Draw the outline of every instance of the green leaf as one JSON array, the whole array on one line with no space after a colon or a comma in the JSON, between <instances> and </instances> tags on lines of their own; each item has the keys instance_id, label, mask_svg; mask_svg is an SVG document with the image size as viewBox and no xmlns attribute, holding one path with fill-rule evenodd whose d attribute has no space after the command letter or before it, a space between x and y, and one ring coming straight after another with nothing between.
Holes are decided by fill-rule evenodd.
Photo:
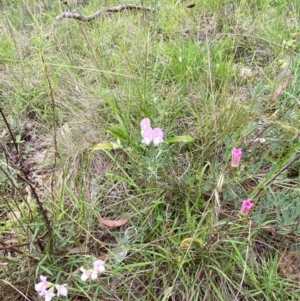
<instances>
[{"instance_id":1,"label":"green leaf","mask_svg":"<svg viewBox=\"0 0 300 301\"><path fill-rule=\"evenodd\" d=\"M124 127L120 126L113 126L115 127L108 128L107 131L113 136L118 139L128 141L129 139L127 130Z\"/></svg>"},{"instance_id":2,"label":"green leaf","mask_svg":"<svg viewBox=\"0 0 300 301\"><path fill-rule=\"evenodd\" d=\"M103 143L99 143L93 147L91 151L93 152L99 150L107 150L118 149L122 148L122 145L112 142L101 142Z\"/></svg>"},{"instance_id":3,"label":"green leaf","mask_svg":"<svg viewBox=\"0 0 300 301\"><path fill-rule=\"evenodd\" d=\"M166 138L166 141L170 143L175 143L179 142L190 143L195 141L195 138L194 138L190 136L176 136L172 137Z\"/></svg>"},{"instance_id":4,"label":"green leaf","mask_svg":"<svg viewBox=\"0 0 300 301\"><path fill-rule=\"evenodd\" d=\"M16 135L16 137L15 138L17 143L19 143L23 142L21 138L21 135Z\"/></svg>"}]
</instances>

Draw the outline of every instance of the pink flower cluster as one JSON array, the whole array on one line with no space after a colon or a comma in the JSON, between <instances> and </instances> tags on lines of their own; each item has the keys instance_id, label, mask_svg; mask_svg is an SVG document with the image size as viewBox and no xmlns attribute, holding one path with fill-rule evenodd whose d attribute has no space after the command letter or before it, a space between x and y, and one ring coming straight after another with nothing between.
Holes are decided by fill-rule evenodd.
<instances>
[{"instance_id":1,"label":"pink flower cluster","mask_svg":"<svg viewBox=\"0 0 300 301\"><path fill-rule=\"evenodd\" d=\"M141 129L141 133L143 140L142 138L142 143L146 145L150 145L151 141L154 145L159 145L162 141L163 143L163 136L164 136L163 132L160 128L156 128L152 129L150 121L150 119L146 118L144 118L140 123Z\"/></svg>"},{"instance_id":2,"label":"pink flower cluster","mask_svg":"<svg viewBox=\"0 0 300 301\"><path fill-rule=\"evenodd\" d=\"M237 168L239 166L241 158L243 153L241 148L233 148L231 154L232 156L231 165L233 168ZM242 203L241 209L240 210L240 214L246 216L250 211L254 205L250 199L245 199Z\"/></svg>"},{"instance_id":3,"label":"pink flower cluster","mask_svg":"<svg viewBox=\"0 0 300 301\"><path fill-rule=\"evenodd\" d=\"M97 278L98 274L101 274L105 272L105 265L104 267L105 262L102 260L95 260L93 263L93 268L91 269L86 269L82 267L80 269L81 273L82 271L81 280L83 281L87 281L90 277L93 281L94 280Z\"/></svg>"},{"instance_id":4,"label":"pink flower cluster","mask_svg":"<svg viewBox=\"0 0 300 301\"><path fill-rule=\"evenodd\" d=\"M40 277L40 282L36 284L35 285L35 289L39 294L39 296L44 297L46 301L51 301L53 297L58 296L56 297L63 296L67 296L68 291L66 287L68 285L66 284L61 285L50 283L52 282L47 282L47 277L42 275ZM98 274L101 274L105 272L105 265L104 267L105 262L102 260L95 260L93 263L93 268L91 269L86 269L82 267L80 269L81 273L82 271L81 280L83 281L87 281L90 277L93 281L97 278ZM56 293L53 292L56 290Z\"/></svg>"},{"instance_id":5,"label":"pink flower cluster","mask_svg":"<svg viewBox=\"0 0 300 301\"><path fill-rule=\"evenodd\" d=\"M45 298L45 301L51 301L53 297L58 296L56 297L63 296L67 296L67 287L66 289L67 284L60 285L51 283L52 282L47 282L47 277L42 275L41 274L40 279L42 281L37 284L35 284L35 290L40 294L38 295ZM56 294L54 293L54 289L56 289Z\"/></svg>"}]
</instances>

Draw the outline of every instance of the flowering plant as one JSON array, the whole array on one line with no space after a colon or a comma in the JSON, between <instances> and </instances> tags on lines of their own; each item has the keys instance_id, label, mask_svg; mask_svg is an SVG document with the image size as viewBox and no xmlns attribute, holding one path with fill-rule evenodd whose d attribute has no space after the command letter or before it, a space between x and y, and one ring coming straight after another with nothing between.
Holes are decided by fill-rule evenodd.
<instances>
[{"instance_id":1,"label":"flowering plant","mask_svg":"<svg viewBox=\"0 0 300 301\"><path fill-rule=\"evenodd\" d=\"M51 301L53 297L58 296L56 297L63 296L67 296L68 291L66 287L68 285L66 284L61 285L57 284L54 284L50 282L47 282L47 277L42 275L40 275L40 280L42 281L36 284L35 285L35 289L39 294L39 296L44 297L45 297L45 301ZM54 289L56 289L56 294L54 293Z\"/></svg>"},{"instance_id":2,"label":"flowering plant","mask_svg":"<svg viewBox=\"0 0 300 301\"><path fill-rule=\"evenodd\" d=\"M240 211L241 215L247 215L253 206L254 205L251 201L250 199L247 199L243 201L242 204L241 209Z\"/></svg>"},{"instance_id":3,"label":"flowering plant","mask_svg":"<svg viewBox=\"0 0 300 301\"><path fill-rule=\"evenodd\" d=\"M105 265L104 267L105 262L102 260L95 260L93 263L93 268L91 269L86 269L82 267L80 269L81 273L82 271L81 280L83 281L87 281L90 277L93 281L94 280L97 278L98 274L101 274L105 272Z\"/></svg>"},{"instance_id":4,"label":"flowering plant","mask_svg":"<svg viewBox=\"0 0 300 301\"><path fill-rule=\"evenodd\" d=\"M149 146L152 141L154 145L158 145L163 142L163 136L164 136L163 132L161 128L156 128L152 129L150 121L150 119L146 118L144 118L140 123L141 129L141 133L143 140L142 138L142 143Z\"/></svg>"},{"instance_id":5,"label":"flowering plant","mask_svg":"<svg viewBox=\"0 0 300 301\"><path fill-rule=\"evenodd\" d=\"M242 156L242 149L240 148L233 148L232 153L232 157L231 166L235 168L238 167Z\"/></svg>"}]
</instances>

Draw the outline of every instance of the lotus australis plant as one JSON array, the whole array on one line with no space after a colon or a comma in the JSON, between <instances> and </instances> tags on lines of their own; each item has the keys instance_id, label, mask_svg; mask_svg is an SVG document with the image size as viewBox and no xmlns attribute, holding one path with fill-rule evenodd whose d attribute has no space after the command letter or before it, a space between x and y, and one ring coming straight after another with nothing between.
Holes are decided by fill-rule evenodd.
<instances>
[{"instance_id":1,"label":"lotus australis plant","mask_svg":"<svg viewBox=\"0 0 300 301\"><path fill-rule=\"evenodd\" d=\"M104 264L105 264L103 260L95 260L93 264L93 268L91 269L86 269L82 267L80 269L81 273L82 271L81 280L83 281L87 281L90 277L93 281L94 280L97 278L98 274L101 274L105 272L105 268Z\"/></svg>"},{"instance_id":2,"label":"lotus australis plant","mask_svg":"<svg viewBox=\"0 0 300 301\"><path fill-rule=\"evenodd\" d=\"M50 282L47 282L47 277L42 275L41 274L40 279L41 280L39 283L35 284L35 289L39 294L39 296L46 298L43 300L47 301L51 301L53 297L58 296L56 297L63 296L67 296L67 287L66 289L67 284L60 285L58 284L54 284ZM55 295L54 290L56 290L56 294Z\"/></svg>"},{"instance_id":3,"label":"lotus australis plant","mask_svg":"<svg viewBox=\"0 0 300 301\"><path fill-rule=\"evenodd\" d=\"M242 156L242 149L240 148L233 148L232 153L232 157L231 166L235 168L238 167Z\"/></svg>"},{"instance_id":4,"label":"lotus australis plant","mask_svg":"<svg viewBox=\"0 0 300 301\"><path fill-rule=\"evenodd\" d=\"M150 145L152 141L152 143L157 146L158 145L162 142L163 142L163 137L164 135L162 129L158 128L156 128L152 129L150 121L148 118L144 118L140 123L141 129L141 133L143 140L142 138L142 143L146 145Z\"/></svg>"}]
</instances>

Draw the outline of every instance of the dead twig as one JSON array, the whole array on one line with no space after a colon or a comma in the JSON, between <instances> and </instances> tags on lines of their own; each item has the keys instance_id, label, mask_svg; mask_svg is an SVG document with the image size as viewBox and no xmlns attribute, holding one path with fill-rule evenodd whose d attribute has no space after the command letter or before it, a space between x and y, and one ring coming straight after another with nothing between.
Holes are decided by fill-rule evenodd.
<instances>
[{"instance_id":1,"label":"dead twig","mask_svg":"<svg viewBox=\"0 0 300 301\"><path fill-rule=\"evenodd\" d=\"M4 242L0 240L0 245L3 247L0 247L0 250L3 251L3 250L8 251L6 250L13 252L15 252L21 254L25 254L24 252L17 248L19 248L24 246L28 246L28 243L26 243L15 245L11 245L7 244Z\"/></svg>"},{"instance_id":2,"label":"dead twig","mask_svg":"<svg viewBox=\"0 0 300 301\"><path fill-rule=\"evenodd\" d=\"M104 13L117 12L124 10L134 9L138 10L153 11L153 9L151 8L136 4L123 4L113 7L108 7L97 10L96 12L90 15L86 16L83 15L75 12L71 12L67 11L62 13L55 18L57 21L62 19L65 18L71 18L86 22L89 21L93 20L98 17L102 14Z\"/></svg>"},{"instance_id":3,"label":"dead twig","mask_svg":"<svg viewBox=\"0 0 300 301\"><path fill-rule=\"evenodd\" d=\"M300 158L300 153L298 153L289 161L277 172L265 183L262 187L258 188L251 198L252 199L254 199L258 197L261 192L262 192L264 188L271 184L279 175L295 162Z\"/></svg>"},{"instance_id":4,"label":"dead twig","mask_svg":"<svg viewBox=\"0 0 300 301\"><path fill-rule=\"evenodd\" d=\"M1 107L0 108L0 114L8 130L16 150L16 156L15 160L12 160L13 167L20 172L19 177L22 181L28 185L35 199L38 206L39 211L43 218L45 224L47 228L49 237L51 238L52 229L51 224L49 218L47 214L47 210L44 208L43 204L38 195L36 186L31 174L31 172L26 165L24 159L14 136L10 125ZM7 179L20 195L22 199L27 205L29 209L30 214L33 220L33 214L27 200L24 196L20 189L18 188L13 179L9 174L9 170L7 171L2 167L0 166L1 172L5 175ZM43 251L44 247L39 239L37 239L37 242L41 251ZM29 227L30 231L34 234L33 230ZM9 211L13 212L12 210Z\"/></svg>"}]
</instances>

